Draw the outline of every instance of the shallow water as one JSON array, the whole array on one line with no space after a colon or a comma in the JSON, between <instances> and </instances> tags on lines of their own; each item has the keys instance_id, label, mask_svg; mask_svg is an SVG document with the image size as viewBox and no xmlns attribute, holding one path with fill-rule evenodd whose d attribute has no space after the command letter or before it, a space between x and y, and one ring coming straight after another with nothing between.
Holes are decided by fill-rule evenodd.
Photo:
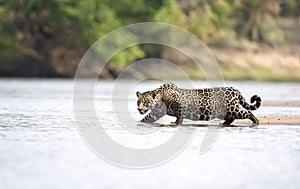
<instances>
[{"instance_id":1,"label":"shallow water","mask_svg":"<svg viewBox=\"0 0 300 189\"><path fill-rule=\"evenodd\" d=\"M208 128L194 128L188 127L180 128L182 132L197 129L192 139L185 149L176 157L161 165L147 169L135 170L117 167L97 157L82 139L73 114L73 80L0 79L0 86L1 90L0 119L0 188L109 188L204 188L300 188L300 138L300 125L261 125L257 127L222 128L218 130L218 138L210 149L205 154L199 154L199 147ZM113 81L100 82L96 87L95 104L97 116L108 134L119 143L129 147L142 149L154 147L166 141L175 133L178 128L170 127L138 127L136 123L123 126L116 120L116 116L120 115L125 117L124 121L137 120L142 118L136 110L136 105L134 93L137 88L142 91L152 89L158 86L156 82L140 85L133 89L128 97L124 98L118 91L114 94L116 98L128 106L129 112L115 112L110 101ZM300 100L300 83L238 82L227 82L226 85L238 88L248 100L253 94L258 94L264 100ZM273 115L300 115L300 107L272 107L264 105L253 113L258 117ZM208 83L202 82L193 82L196 87L206 87ZM171 117L166 117L160 122L167 123L176 119ZM131 133L132 129L139 134ZM185 125L192 122L184 121ZM86 97L83 91L82 98Z\"/></svg>"}]
</instances>

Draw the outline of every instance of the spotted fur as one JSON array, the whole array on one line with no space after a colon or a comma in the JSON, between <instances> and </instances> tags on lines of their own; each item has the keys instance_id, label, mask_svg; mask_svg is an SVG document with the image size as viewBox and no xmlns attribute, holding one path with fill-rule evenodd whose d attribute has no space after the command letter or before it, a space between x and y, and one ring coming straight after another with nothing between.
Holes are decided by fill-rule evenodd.
<instances>
[{"instance_id":1,"label":"spotted fur","mask_svg":"<svg viewBox=\"0 0 300 189\"><path fill-rule=\"evenodd\" d=\"M156 121L166 114L177 118L175 122L177 125L183 123L183 119L198 120L210 120L216 118L225 120L224 125L229 125L236 119L249 119L254 123L251 125L258 125L259 123L258 119L249 110L255 110L261 106L261 98L256 95L252 96L250 102L252 104L248 104L244 98L238 90L231 87L208 88L204 89L184 89L178 88L174 83L167 83L154 90L142 93L138 92L136 94L138 98L137 104L139 113L144 114L150 110L151 112L142 119L141 122L151 123ZM241 104L244 109L239 108Z\"/></svg>"}]
</instances>

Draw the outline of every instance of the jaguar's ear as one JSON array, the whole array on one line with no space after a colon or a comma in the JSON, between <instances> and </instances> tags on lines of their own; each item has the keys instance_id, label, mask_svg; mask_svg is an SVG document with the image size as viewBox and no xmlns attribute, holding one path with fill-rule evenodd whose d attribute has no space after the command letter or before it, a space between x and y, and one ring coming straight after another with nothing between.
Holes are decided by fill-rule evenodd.
<instances>
[{"instance_id":1,"label":"jaguar's ear","mask_svg":"<svg viewBox=\"0 0 300 189\"><path fill-rule=\"evenodd\" d=\"M138 97L142 94L140 92L136 92L137 97Z\"/></svg>"},{"instance_id":2,"label":"jaguar's ear","mask_svg":"<svg viewBox=\"0 0 300 189\"><path fill-rule=\"evenodd\" d=\"M155 92L152 92L152 98L154 99L156 96Z\"/></svg>"}]
</instances>

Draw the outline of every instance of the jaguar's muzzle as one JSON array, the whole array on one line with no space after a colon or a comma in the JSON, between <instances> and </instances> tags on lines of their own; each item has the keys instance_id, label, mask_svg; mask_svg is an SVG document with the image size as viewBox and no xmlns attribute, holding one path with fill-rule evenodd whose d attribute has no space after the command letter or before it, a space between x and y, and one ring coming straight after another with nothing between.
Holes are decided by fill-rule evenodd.
<instances>
[{"instance_id":1,"label":"jaguar's muzzle","mask_svg":"<svg viewBox=\"0 0 300 189\"><path fill-rule=\"evenodd\" d=\"M138 107L138 112L139 110L140 114L145 114L148 110L139 109Z\"/></svg>"}]
</instances>

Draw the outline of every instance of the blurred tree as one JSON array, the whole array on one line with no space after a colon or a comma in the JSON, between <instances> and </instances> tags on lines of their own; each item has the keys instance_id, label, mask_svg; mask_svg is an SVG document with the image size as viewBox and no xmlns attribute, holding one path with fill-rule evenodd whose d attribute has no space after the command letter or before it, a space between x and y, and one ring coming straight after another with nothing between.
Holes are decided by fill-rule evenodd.
<instances>
[{"instance_id":1,"label":"blurred tree","mask_svg":"<svg viewBox=\"0 0 300 189\"><path fill-rule=\"evenodd\" d=\"M231 3L227 0L179 0L179 2L185 15L183 27L186 27L190 31L200 37L203 41L208 42L212 39L217 38L225 32L229 34L233 25L233 23L230 17L233 10Z\"/></svg>"},{"instance_id":2,"label":"blurred tree","mask_svg":"<svg viewBox=\"0 0 300 189\"><path fill-rule=\"evenodd\" d=\"M122 23L122 25L126 25L138 22L142 22L153 21L153 17L157 12L162 7L166 4L164 0L151 0L153 1L145 0L137 0L133 1L131 0L113 1L109 1L109 0L106 2L110 9L114 10L114 11L116 15Z\"/></svg>"},{"instance_id":3,"label":"blurred tree","mask_svg":"<svg viewBox=\"0 0 300 189\"><path fill-rule=\"evenodd\" d=\"M240 36L245 36L251 40L261 42L265 42L271 44L279 42L285 42L285 35L283 31L279 28L275 21L276 17L279 16L281 9L278 1L270 0L240 0L240 2L236 2L237 6L236 12L237 10L239 17L237 27L237 31Z\"/></svg>"},{"instance_id":4,"label":"blurred tree","mask_svg":"<svg viewBox=\"0 0 300 189\"><path fill-rule=\"evenodd\" d=\"M53 46L53 40L55 36L63 31L59 25L61 24L54 19L60 20L63 16L58 14L55 3L51 1L25 0L8 1L1 0L0 4L2 10L1 23L4 27L0 31L2 36L6 36L7 44L12 44L6 46L4 51L10 51L9 57L4 58L4 62L17 62L16 66L20 65L19 63L24 63L22 68L17 68L26 72L24 68L28 67L32 64L36 66L34 69L25 69L29 72L35 72L35 74L49 75L58 76L53 69L53 64L51 63ZM61 40L56 38L59 46L62 46ZM58 17L51 17L52 14ZM8 65L8 70L11 69Z\"/></svg>"},{"instance_id":5,"label":"blurred tree","mask_svg":"<svg viewBox=\"0 0 300 189\"><path fill-rule=\"evenodd\" d=\"M6 61L10 61L14 56L16 47L16 42L13 30L12 29L8 27L8 23L5 22L6 16L6 8L4 5L5 1L4 0L0 0L0 34L1 38L0 43L0 59L2 59Z\"/></svg>"},{"instance_id":6,"label":"blurred tree","mask_svg":"<svg viewBox=\"0 0 300 189\"><path fill-rule=\"evenodd\" d=\"M281 10L281 15L286 16L294 16L299 17L300 15L300 1L298 0L283 0L279 1L281 4L282 12Z\"/></svg>"}]
</instances>

